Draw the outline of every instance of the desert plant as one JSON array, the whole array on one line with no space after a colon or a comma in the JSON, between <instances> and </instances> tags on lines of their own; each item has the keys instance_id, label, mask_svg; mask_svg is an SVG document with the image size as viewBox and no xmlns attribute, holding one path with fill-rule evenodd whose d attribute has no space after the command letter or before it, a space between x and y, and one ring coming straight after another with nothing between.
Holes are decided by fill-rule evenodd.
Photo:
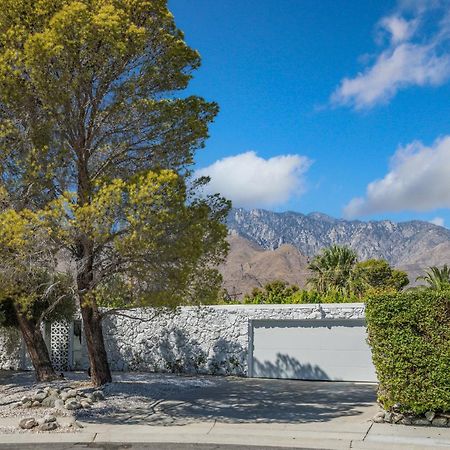
<instances>
[{"instance_id":1,"label":"desert plant","mask_svg":"<svg viewBox=\"0 0 450 450\"><path fill-rule=\"evenodd\" d=\"M434 266L428 267L430 268L426 270L425 275L417 277L415 281L425 281L428 287L435 290L439 290L450 289L450 266L445 265L441 268Z\"/></svg>"},{"instance_id":2,"label":"desert plant","mask_svg":"<svg viewBox=\"0 0 450 450\"><path fill-rule=\"evenodd\" d=\"M332 247L324 249L311 261L308 268L312 271L313 275L308 280L308 284L320 293L323 294L331 290L337 290L344 294L348 294L352 291L353 279L353 271L354 267L357 262L357 254L349 247L333 245Z\"/></svg>"}]
</instances>

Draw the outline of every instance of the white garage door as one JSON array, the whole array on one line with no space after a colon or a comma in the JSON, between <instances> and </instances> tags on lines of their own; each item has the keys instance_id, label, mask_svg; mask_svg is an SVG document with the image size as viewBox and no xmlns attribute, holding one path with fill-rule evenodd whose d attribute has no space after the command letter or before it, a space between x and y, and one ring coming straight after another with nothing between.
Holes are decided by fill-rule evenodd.
<instances>
[{"instance_id":1,"label":"white garage door","mask_svg":"<svg viewBox=\"0 0 450 450\"><path fill-rule=\"evenodd\" d=\"M250 340L253 344L250 352L249 365L249 376L267 378L282 378L312 380L359 381L377 381L374 367L372 362L370 349L366 341L366 328L364 320L298 320L277 321L252 321Z\"/></svg>"}]
</instances>

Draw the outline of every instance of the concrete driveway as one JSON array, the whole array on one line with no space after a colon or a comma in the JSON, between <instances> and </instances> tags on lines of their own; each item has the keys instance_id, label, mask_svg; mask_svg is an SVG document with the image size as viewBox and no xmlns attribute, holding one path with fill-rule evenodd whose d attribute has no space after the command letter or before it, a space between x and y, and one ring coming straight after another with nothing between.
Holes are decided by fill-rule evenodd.
<instances>
[{"instance_id":1,"label":"concrete driveway","mask_svg":"<svg viewBox=\"0 0 450 450\"><path fill-rule=\"evenodd\" d=\"M358 422L370 420L377 410L376 402L376 385L370 384L339 382L314 382L290 380L253 379L229 377L178 377L171 375L164 376L145 374L116 374L115 382L105 389L108 401L104 408L79 412L79 418L84 422L129 424L166 425L182 425L192 423L215 421L223 423L284 423L289 424L327 422L334 420L356 419Z\"/></svg>"},{"instance_id":2,"label":"concrete driveway","mask_svg":"<svg viewBox=\"0 0 450 450\"><path fill-rule=\"evenodd\" d=\"M18 433L0 434L0 448L8 448L12 444L25 444L24 448L64 448L135 449L154 448L184 450L194 448L238 450L253 446L257 448L274 447L337 449L357 448L370 450L383 448L413 450L450 448L450 429L422 428L385 424L373 424L371 419L378 410L375 400L376 386L370 384L229 378L205 376L192 377L163 374L131 373L114 373L114 382L104 388L106 400L98 403L90 410L80 410L75 413L83 428L75 433ZM22 395L21 387L25 390L34 389L31 374L16 374L0 377L0 392L3 396ZM68 382L81 386L86 383L75 383L86 379L86 373L70 373ZM14 424L18 419L6 416L1 422Z\"/></svg>"}]
</instances>

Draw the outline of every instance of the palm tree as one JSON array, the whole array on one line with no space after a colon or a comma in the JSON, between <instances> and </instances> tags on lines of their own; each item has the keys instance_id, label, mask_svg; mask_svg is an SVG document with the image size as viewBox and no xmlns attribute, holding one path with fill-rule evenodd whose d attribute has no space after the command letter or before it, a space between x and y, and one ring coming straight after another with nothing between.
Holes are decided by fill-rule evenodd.
<instances>
[{"instance_id":1,"label":"palm tree","mask_svg":"<svg viewBox=\"0 0 450 450\"><path fill-rule=\"evenodd\" d=\"M434 266L429 267L429 269L425 271L426 275L417 277L415 281L421 280L426 282L429 288L436 290L442 290L450 288L450 267L445 264L442 268Z\"/></svg>"},{"instance_id":2,"label":"palm tree","mask_svg":"<svg viewBox=\"0 0 450 450\"><path fill-rule=\"evenodd\" d=\"M309 265L309 269L313 272L313 276L308 279L308 283L320 293L326 293L332 291L337 291L344 294L349 294L352 292L353 278L353 269L358 260L356 252L348 247L333 245L332 247L324 249L313 259Z\"/></svg>"}]
</instances>

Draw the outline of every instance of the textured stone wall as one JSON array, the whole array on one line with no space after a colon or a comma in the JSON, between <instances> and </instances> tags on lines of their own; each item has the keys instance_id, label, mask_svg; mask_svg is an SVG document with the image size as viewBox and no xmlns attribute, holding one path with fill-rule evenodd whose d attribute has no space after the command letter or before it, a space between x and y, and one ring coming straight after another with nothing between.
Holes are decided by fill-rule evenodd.
<instances>
[{"instance_id":1,"label":"textured stone wall","mask_svg":"<svg viewBox=\"0 0 450 450\"><path fill-rule=\"evenodd\" d=\"M21 339L20 334L17 330L9 328L0 328L0 370L16 370L20 368L21 362Z\"/></svg>"},{"instance_id":2,"label":"textured stone wall","mask_svg":"<svg viewBox=\"0 0 450 450\"><path fill-rule=\"evenodd\" d=\"M189 307L180 308L180 312L162 314L149 321L136 321L125 317L111 316L105 323L104 331L109 353L109 357L113 370L159 371L195 373L246 375L249 341L249 328L251 320L284 319L296 320L301 319L364 319L364 304L325 304L320 305L236 305L231 306ZM142 310L130 313L144 319L150 319L155 312L151 310Z\"/></svg>"},{"instance_id":3,"label":"textured stone wall","mask_svg":"<svg viewBox=\"0 0 450 450\"><path fill-rule=\"evenodd\" d=\"M243 305L192 307L184 307L175 312L157 313L152 308L127 312L128 315L142 320L137 320L126 317L111 315L104 320L104 334L112 369L120 371L146 371L246 375L248 368L249 328L252 320L351 319L364 319L364 304L325 304L321 305ZM20 359L20 336L16 331L8 335L0 328L0 369L18 368L25 363ZM83 342L82 350L74 367L87 369L88 363L86 348Z\"/></svg>"}]
</instances>

